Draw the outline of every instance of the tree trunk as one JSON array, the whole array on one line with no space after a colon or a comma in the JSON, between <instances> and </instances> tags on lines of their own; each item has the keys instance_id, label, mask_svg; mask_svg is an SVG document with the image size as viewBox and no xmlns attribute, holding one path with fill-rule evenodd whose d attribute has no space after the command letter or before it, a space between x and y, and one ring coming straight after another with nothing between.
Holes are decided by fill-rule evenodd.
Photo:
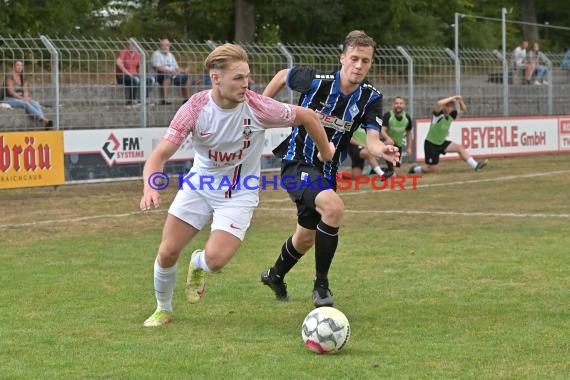
<instances>
[{"instance_id":1,"label":"tree trunk","mask_svg":"<svg viewBox=\"0 0 570 380\"><path fill-rule=\"evenodd\" d=\"M238 42L254 42L255 38L255 7L254 0L235 0L235 23L234 40Z\"/></svg>"},{"instance_id":2,"label":"tree trunk","mask_svg":"<svg viewBox=\"0 0 570 380\"><path fill-rule=\"evenodd\" d=\"M521 15L522 21L532 23L537 23L535 4L535 0L520 0L520 5ZM529 45L531 46L533 41L538 41L539 37L538 29L536 25L524 25L523 23L522 27L523 35L525 39L529 40Z\"/></svg>"}]
</instances>

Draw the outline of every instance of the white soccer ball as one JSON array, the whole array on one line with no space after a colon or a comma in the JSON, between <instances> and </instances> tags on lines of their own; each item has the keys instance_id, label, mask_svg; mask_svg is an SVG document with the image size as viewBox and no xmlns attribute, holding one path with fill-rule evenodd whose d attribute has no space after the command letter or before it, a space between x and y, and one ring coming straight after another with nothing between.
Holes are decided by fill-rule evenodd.
<instances>
[{"instance_id":1,"label":"white soccer ball","mask_svg":"<svg viewBox=\"0 0 570 380\"><path fill-rule=\"evenodd\" d=\"M340 311L332 307L320 307L311 311L306 317L303 322L301 332L305 346L312 351L321 354L339 352L347 343L350 336L350 326L347 317Z\"/></svg>"}]
</instances>

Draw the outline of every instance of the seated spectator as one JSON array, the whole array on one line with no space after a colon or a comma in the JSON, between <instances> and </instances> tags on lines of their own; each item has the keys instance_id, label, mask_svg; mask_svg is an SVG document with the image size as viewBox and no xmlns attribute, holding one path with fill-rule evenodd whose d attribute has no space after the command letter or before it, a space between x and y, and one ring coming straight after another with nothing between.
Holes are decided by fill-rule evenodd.
<instances>
[{"instance_id":1,"label":"seated spectator","mask_svg":"<svg viewBox=\"0 0 570 380\"><path fill-rule=\"evenodd\" d=\"M171 84L181 87L182 94L185 100L189 99L190 93L189 68L180 69L174 56L170 51L170 41L166 38L161 38L160 43L160 48L153 53L151 59L153 69L155 73L157 82L161 85L161 105L167 105L172 103L167 101L168 91Z\"/></svg>"},{"instance_id":2,"label":"seated spectator","mask_svg":"<svg viewBox=\"0 0 570 380\"><path fill-rule=\"evenodd\" d=\"M4 84L4 89L1 94L3 97L2 101L12 107L19 108L24 108L27 114L31 115L35 119L39 121L44 129L48 130L53 128L53 122L45 117L42 107L39 102L36 101L31 98L29 90L24 80L24 64L22 60L16 60L12 69L5 77Z\"/></svg>"},{"instance_id":3,"label":"seated spectator","mask_svg":"<svg viewBox=\"0 0 570 380\"><path fill-rule=\"evenodd\" d=\"M527 59L527 55L528 41L523 40L520 45L515 48L512 54L511 58L513 73L513 81L517 83L522 82L522 84L527 84L525 78Z\"/></svg>"},{"instance_id":4,"label":"seated spectator","mask_svg":"<svg viewBox=\"0 0 570 380\"><path fill-rule=\"evenodd\" d=\"M570 70L570 48L565 54L562 61L561 66L562 69L565 70Z\"/></svg>"},{"instance_id":5,"label":"seated spectator","mask_svg":"<svg viewBox=\"0 0 570 380\"><path fill-rule=\"evenodd\" d=\"M526 49L528 48L528 41L524 40L523 40L520 45L515 48L512 55L512 60L513 70L525 70L526 68L526 61L527 53Z\"/></svg>"},{"instance_id":6,"label":"seated spectator","mask_svg":"<svg viewBox=\"0 0 570 380\"><path fill-rule=\"evenodd\" d=\"M139 72L140 68L140 57L133 44L129 42L127 47L120 51L116 59L116 79L118 84L126 85L126 91L127 105L133 105L140 101L140 85L141 81ZM146 76L146 85L147 89L146 94L147 99L155 79L150 76Z\"/></svg>"},{"instance_id":7,"label":"seated spectator","mask_svg":"<svg viewBox=\"0 0 570 380\"><path fill-rule=\"evenodd\" d=\"M548 67L544 65L540 57L540 50L539 43L535 42L531 50L528 54L526 75L525 78L527 82L531 82L534 77L534 84L537 85L544 84L548 84L546 79L548 74Z\"/></svg>"}]
</instances>

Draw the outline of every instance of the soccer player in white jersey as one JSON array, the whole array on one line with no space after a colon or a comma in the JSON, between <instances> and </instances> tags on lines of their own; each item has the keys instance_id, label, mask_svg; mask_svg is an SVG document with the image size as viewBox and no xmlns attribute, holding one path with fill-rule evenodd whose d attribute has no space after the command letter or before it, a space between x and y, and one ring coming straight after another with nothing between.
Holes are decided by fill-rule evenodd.
<instances>
[{"instance_id":1,"label":"soccer player in white jersey","mask_svg":"<svg viewBox=\"0 0 570 380\"><path fill-rule=\"evenodd\" d=\"M197 303L204 293L205 272L217 272L226 265L237 251L249 226L253 211L258 203L258 190L252 190L252 185L240 187L239 180L250 175L259 176L265 129L303 124L316 142L323 160L330 160L334 154L334 147L330 144L316 114L311 110L279 102L248 90L249 70L248 58L244 49L235 44L225 44L213 50L203 63L210 74L212 89L195 94L179 109L159 145L154 149L144 167L144 193L139 205L143 211L160 206L160 194L149 182L153 173L162 172L165 163L186 139L190 134L195 152L194 164L190 172L179 185L180 189L171 205L164 225L162 239L154 265L154 284L157 307L155 312L144 322L144 326L160 326L172 321L172 300L176 279L177 261L182 250L212 218L211 233L204 249L195 251L192 256L185 290L188 303Z\"/></svg>"}]
</instances>

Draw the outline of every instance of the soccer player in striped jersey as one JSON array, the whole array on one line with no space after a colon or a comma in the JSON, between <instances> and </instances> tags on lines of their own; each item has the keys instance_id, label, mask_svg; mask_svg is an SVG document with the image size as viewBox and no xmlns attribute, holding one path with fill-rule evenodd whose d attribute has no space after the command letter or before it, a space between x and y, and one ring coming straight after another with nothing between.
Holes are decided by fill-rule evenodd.
<instances>
[{"instance_id":1,"label":"soccer player in striped jersey","mask_svg":"<svg viewBox=\"0 0 570 380\"><path fill-rule=\"evenodd\" d=\"M325 160L333 157L334 151L316 114L310 110L282 103L248 89L250 71L246 52L239 45L225 44L213 50L205 60L205 67L209 71L212 89L195 94L178 110L163 138L151 154L144 167L144 191L140 203L141 210L145 211L160 205L160 194L153 185L153 178L162 172L166 161L174 154L190 134L195 153L194 164L189 173L179 185L179 190L169 209L164 226L162 238L154 265L154 284L157 307L155 311L143 324L148 327L164 325L172 321L172 299L176 281L177 261L182 250L212 218L211 233L204 248L192 254L185 291L187 302L197 303L204 294L205 272L217 272L226 265L237 251L250 224L253 210L258 204L258 187L239 186L240 177L260 176L260 159L264 146L264 129L303 124Z\"/></svg>"},{"instance_id":2,"label":"soccer player in striped jersey","mask_svg":"<svg viewBox=\"0 0 570 380\"><path fill-rule=\"evenodd\" d=\"M275 155L282 158L281 177L295 178L295 184L300 182L308 186L294 186L288 192L297 205L298 217L296 231L284 243L274 265L261 274L261 282L271 288L278 300L289 300L284 277L307 251L315 245L315 278L312 296L315 307L333 305L333 295L329 288L328 274L337 248L339 229L345 205L335 191L337 169L346 156L351 137L355 130L361 126L367 131L366 148L371 154L396 163L399 157L397 148L383 144L379 137L382 121L381 94L366 78L374 60L375 41L362 31L353 31L347 35L340 58L341 69L331 73L323 73L307 67L294 67L279 71L266 87L264 94L273 97L285 86L300 93L299 105L316 111L326 131L329 141L334 144L336 151L332 160L321 162L318 158L318 150L313 139L307 135L305 126L299 123L293 127L291 135L274 150Z\"/></svg>"},{"instance_id":3,"label":"soccer player in striped jersey","mask_svg":"<svg viewBox=\"0 0 570 380\"><path fill-rule=\"evenodd\" d=\"M458 118L460 114L468 110L460 94L438 100L434 107L432 119L426 139L424 143L425 165L412 165L408 174L435 173L439 171L439 156L450 152L458 154L470 167L476 171L483 169L487 164L488 160L476 161L466 150L463 146L448 140L447 139L452 122ZM456 109L456 102L459 106L459 110Z\"/></svg>"}]
</instances>

